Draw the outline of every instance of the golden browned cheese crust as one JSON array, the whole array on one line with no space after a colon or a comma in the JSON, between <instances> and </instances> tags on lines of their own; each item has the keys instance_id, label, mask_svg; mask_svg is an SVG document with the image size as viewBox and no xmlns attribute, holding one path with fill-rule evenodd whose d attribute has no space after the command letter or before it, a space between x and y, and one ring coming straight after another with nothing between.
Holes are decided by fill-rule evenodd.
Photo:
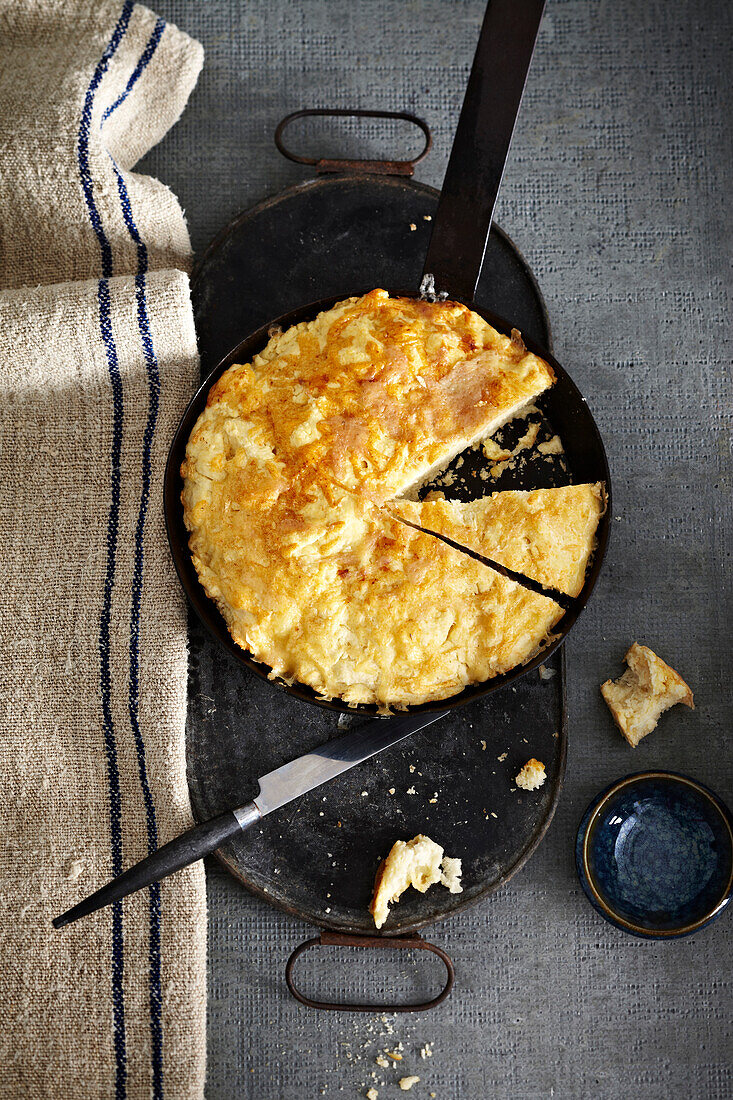
<instances>
[{"instance_id":1,"label":"golden browned cheese crust","mask_svg":"<svg viewBox=\"0 0 733 1100\"><path fill-rule=\"evenodd\" d=\"M213 387L208 400L209 408L222 402L286 465L290 480L332 482L384 502L447 461L475 439L488 435L555 381L549 366L518 343L496 331L474 312L455 302L430 303L404 298L390 298L386 291L375 290L361 298L348 299L316 317L275 336L250 365L232 366Z\"/></svg>"},{"instance_id":2,"label":"golden browned cheese crust","mask_svg":"<svg viewBox=\"0 0 733 1100\"><path fill-rule=\"evenodd\" d=\"M563 613L554 601L529 592L430 535L414 531L391 516L381 504L513 412L552 382L551 369L465 308L448 302L430 305L373 291L361 299L349 299L311 322L274 337L252 364L231 367L212 389L187 445L182 499L194 565L207 594L216 601L236 642L272 668L272 675L308 684L323 697L395 707L445 698L533 657Z\"/></svg>"},{"instance_id":3,"label":"golden browned cheese crust","mask_svg":"<svg viewBox=\"0 0 733 1100\"><path fill-rule=\"evenodd\" d=\"M420 502L394 501L389 507L397 517L457 542L478 554L570 596L577 596L583 585L588 562L595 545L596 529L605 508L605 495L601 483L525 491L505 491L468 503L438 500Z\"/></svg>"}]
</instances>

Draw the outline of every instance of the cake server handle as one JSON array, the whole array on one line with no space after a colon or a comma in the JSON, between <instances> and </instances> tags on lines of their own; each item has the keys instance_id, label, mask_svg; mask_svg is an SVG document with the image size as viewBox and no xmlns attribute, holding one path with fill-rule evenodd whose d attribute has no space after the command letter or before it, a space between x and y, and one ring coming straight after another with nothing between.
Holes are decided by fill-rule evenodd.
<instances>
[{"instance_id":1,"label":"cake server handle","mask_svg":"<svg viewBox=\"0 0 733 1100\"><path fill-rule=\"evenodd\" d=\"M253 801L197 826L152 853L93 894L53 920L54 927L58 929L157 881L213 852L229 839L267 815L317 787L331 780L407 737L444 717L449 712L438 710L369 721L260 777L259 792Z\"/></svg>"},{"instance_id":2,"label":"cake server handle","mask_svg":"<svg viewBox=\"0 0 733 1100\"><path fill-rule=\"evenodd\" d=\"M489 0L474 59L443 185L424 268L424 276L431 275L434 281L434 291L471 305L480 275L492 222L492 218L545 5L545 0Z\"/></svg>"}]
</instances>

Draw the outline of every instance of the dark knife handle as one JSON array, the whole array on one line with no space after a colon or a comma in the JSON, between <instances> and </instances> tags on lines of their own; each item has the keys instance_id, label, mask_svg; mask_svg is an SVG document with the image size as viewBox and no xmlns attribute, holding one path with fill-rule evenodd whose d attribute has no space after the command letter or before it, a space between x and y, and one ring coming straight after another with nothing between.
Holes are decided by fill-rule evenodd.
<instances>
[{"instance_id":1,"label":"dark knife handle","mask_svg":"<svg viewBox=\"0 0 733 1100\"><path fill-rule=\"evenodd\" d=\"M207 822L196 826L163 846L121 874L106 885L52 921L54 927L58 929L154 883L208 855L241 830L260 819L262 815L253 801L235 811L229 811Z\"/></svg>"},{"instance_id":2,"label":"dark knife handle","mask_svg":"<svg viewBox=\"0 0 733 1100\"><path fill-rule=\"evenodd\" d=\"M423 273L434 275L435 292L444 292L467 303L472 302L482 267L494 210L546 0L489 0L442 189Z\"/></svg>"}]
</instances>

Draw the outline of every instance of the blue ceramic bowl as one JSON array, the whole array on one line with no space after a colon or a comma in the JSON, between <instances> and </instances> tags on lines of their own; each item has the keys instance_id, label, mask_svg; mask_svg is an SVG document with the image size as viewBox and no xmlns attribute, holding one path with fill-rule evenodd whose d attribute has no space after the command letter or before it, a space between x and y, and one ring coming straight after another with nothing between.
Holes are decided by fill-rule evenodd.
<instances>
[{"instance_id":1,"label":"blue ceramic bowl","mask_svg":"<svg viewBox=\"0 0 733 1100\"><path fill-rule=\"evenodd\" d=\"M681 774L662 772L646 772L625 777L600 794L587 808L577 833L576 862L579 878L589 900L604 918L622 930L643 938L666 939L689 935L715 920L730 901L733 885L733 818L724 803L711 790Z\"/></svg>"}]
</instances>

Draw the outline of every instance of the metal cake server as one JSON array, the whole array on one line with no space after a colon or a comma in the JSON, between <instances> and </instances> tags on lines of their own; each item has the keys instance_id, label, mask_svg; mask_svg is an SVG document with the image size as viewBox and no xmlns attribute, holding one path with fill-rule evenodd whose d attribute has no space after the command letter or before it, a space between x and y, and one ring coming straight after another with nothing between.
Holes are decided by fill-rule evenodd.
<instances>
[{"instance_id":1,"label":"metal cake server","mask_svg":"<svg viewBox=\"0 0 733 1100\"><path fill-rule=\"evenodd\" d=\"M445 710L389 719L371 721L268 773L259 779L259 793L254 800L195 827L165 845L53 920L53 926L58 929L150 885L211 853L231 837L255 823L266 815L443 717L449 712Z\"/></svg>"}]
</instances>

